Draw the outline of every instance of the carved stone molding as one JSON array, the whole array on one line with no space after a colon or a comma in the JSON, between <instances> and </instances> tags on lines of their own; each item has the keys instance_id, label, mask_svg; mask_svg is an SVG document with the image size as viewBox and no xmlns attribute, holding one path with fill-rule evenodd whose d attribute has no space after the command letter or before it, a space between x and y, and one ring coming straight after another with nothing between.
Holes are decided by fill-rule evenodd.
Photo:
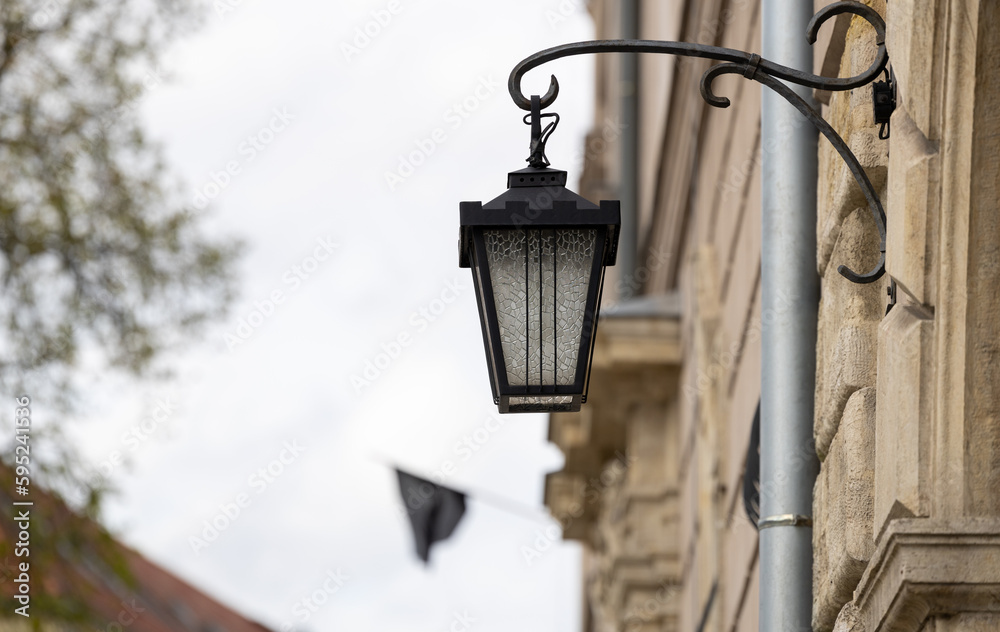
<instances>
[{"instance_id":1,"label":"carved stone molding","mask_svg":"<svg viewBox=\"0 0 1000 632\"><path fill-rule=\"evenodd\" d=\"M920 632L928 620L934 617L955 615L963 613L1000 613L1000 518L937 519L901 519L890 522L855 593L854 602L861 627L865 632Z\"/></svg>"}]
</instances>

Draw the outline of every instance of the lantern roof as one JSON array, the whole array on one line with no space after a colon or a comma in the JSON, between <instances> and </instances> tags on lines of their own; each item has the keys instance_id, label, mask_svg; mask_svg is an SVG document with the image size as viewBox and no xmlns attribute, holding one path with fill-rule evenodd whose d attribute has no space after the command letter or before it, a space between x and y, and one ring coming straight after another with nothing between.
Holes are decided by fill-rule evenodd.
<instances>
[{"instance_id":1,"label":"lantern roof","mask_svg":"<svg viewBox=\"0 0 1000 632\"><path fill-rule=\"evenodd\" d=\"M469 267L471 263L468 257L471 235L469 231L473 226L487 226L516 228L536 227L608 226L608 246L605 250L604 265L615 265L620 223L620 203L616 201L603 201L598 205L566 188L567 172L558 169L529 167L508 173L508 190L485 204L480 202L460 202L460 213L459 265L463 268Z\"/></svg>"},{"instance_id":2,"label":"lantern roof","mask_svg":"<svg viewBox=\"0 0 1000 632\"><path fill-rule=\"evenodd\" d=\"M566 188L567 172L558 169L530 167L508 173L507 184L509 190L483 205L483 209L506 209L508 202L527 202L529 210L538 211L555 208L557 202L568 202L574 204L576 209L598 210L599 206Z\"/></svg>"}]
</instances>

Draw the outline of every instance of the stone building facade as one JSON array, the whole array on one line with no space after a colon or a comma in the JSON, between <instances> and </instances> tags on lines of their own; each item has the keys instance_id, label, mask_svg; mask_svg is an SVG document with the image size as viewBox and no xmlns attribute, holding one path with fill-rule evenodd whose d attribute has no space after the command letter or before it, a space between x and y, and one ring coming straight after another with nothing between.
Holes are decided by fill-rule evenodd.
<instances>
[{"instance_id":1,"label":"stone building facade","mask_svg":"<svg viewBox=\"0 0 1000 632\"><path fill-rule=\"evenodd\" d=\"M814 447L822 465L813 492L813 630L945 632L1000 630L1000 154L1000 3L983 0L867 0L887 21L887 47L899 94L887 142L872 122L871 86L840 94L815 93L824 115L857 154L887 208L887 275L875 284L857 286L837 274L837 265L870 270L878 253L878 237L863 196L829 143L820 139L817 211L817 270L821 280L815 384ZM734 104L725 111L704 104L696 84L710 61L642 56L636 85L623 84L620 55L597 55L596 139L603 121L623 116L621 95L637 90L637 158L636 268L609 272L588 402L581 413L550 416L550 438L566 455L565 466L546 479L546 504L564 526L564 537L584 542L584 632L742 631L758 629L757 532L745 509L744 489L753 422L760 395L761 331L760 286L760 85L735 76L715 84ZM636 2L640 38L689 41L760 51L760 0L591 0L598 39L620 37L624 2ZM874 34L863 21L840 15L815 44L815 70L829 76L857 74L874 59ZM620 144L588 152L580 189L590 199L619 197L623 185ZM787 309L796 309L796 288L787 288Z\"/></svg>"}]
</instances>

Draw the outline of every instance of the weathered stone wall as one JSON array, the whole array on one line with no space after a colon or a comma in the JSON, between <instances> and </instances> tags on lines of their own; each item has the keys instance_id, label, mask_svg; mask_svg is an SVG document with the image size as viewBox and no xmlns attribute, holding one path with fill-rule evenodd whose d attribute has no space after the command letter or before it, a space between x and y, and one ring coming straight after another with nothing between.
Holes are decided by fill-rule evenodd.
<instances>
[{"instance_id":1,"label":"weathered stone wall","mask_svg":"<svg viewBox=\"0 0 1000 632\"><path fill-rule=\"evenodd\" d=\"M814 629L846 632L1000 630L1000 405L1000 190L1000 83L996 67L1000 56L1000 10L995 2L983 0L882 0L870 3L887 18L887 47L900 92L888 144L873 138L869 88L831 97L827 117L849 142L880 191L887 211L887 278L869 288L849 285L834 272L836 262L867 270L872 262L874 227L860 201L848 189L844 172L830 150L821 150L818 263L823 282L817 376L815 434L822 465L814 499ZM850 25L839 73L854 74L866 64L870 35L861 23ZM896 282L896 305L883 317L889 279Z\"/></svg>"},{"instance_id":2,"label":"weathered stone wall","mask_svg":"<svg viewBox=\"0 0 1000 632\"><path fill-rule=\"evenodd\" d=\"M813 629L830 631L842 607L849 602L875 548L873 534L875 463L876 371L878 326L885 312L887 279L864 286L850 282L836 271L839 265L867 273L878 261L879 239L867 202L845 163L827 141L820 140L817 193L817 263L822 285L818 325L814 436L822 467L814 488ZM850 91L831 94L824 116L852 148L883 201L885 197L889 143L879 139L872 111L871 85ZM840 58L824 60L824 71L843 76L859 74L873 62L876 49L874 30L862 18L854 18L843 32L844 45L829 47L829 54ZM879 0L868 3L884 15L886 2Z\"/></svg>"},{"instance_id":3,"label":"weathered stone wall","mask_svg":"<svg viewBox=\"0 0 1000 632\"><path fill-rule=\"evenodd\" d=\"M945 632L1000 630L1000 194L1000 2L985 0L864 0L887 18L887 44L900 95L886 143L872 121L871 87L816 96L827 118L861 161L887 208L887 276L872 285L853 285L836 272L839 264L867 272L878 257L878 236L864 198L843 162L825 140L820 140L816 267L821 277L814 432L822 467L814 488L814 630ZM721 79L716 89L734 102L728 110L709 109L699 97L697 81L710 62L659 57L640 61L639 263L646 298L678 294L682 300L675 318L602 321L589 408L577 416L553 415L549 434L568 456L564 470L548 477L546 501L556 515L572 513L563 535L585 542L587 632L667 630L733 632L757 630L757 533L743 513L741 489L752 418L760 390L760 242L760 87L735 76ZM641 37L692 41L760 51L759 0L710 0L670 4L642 1ZM875 51L874 33L863 21L842 15L821 31L814 68L826 75L856 74L870 64ZM614 197L621 173L614 143L604 153L588 156L581 189L597 197ZM597 122L617 110L618 81L616 56L598 56ZM599 37L615 37L620 4L615 0L590 1ZM612 477L616 450L632 458L626 477ZM895 304L887 314L889 281L896 281ZM795 309L796 288L787 288L786 308Z\"/></svg>"}]
</instances>

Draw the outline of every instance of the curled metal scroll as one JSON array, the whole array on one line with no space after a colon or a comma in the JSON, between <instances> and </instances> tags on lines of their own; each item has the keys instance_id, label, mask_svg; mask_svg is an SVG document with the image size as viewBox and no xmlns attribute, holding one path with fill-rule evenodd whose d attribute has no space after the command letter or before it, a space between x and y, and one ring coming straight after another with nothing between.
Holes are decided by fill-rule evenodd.
<instances>
[{"instance_id":1,"label":"curled metal scroll","mask_svg":"<svg viewBox=\"0 0 1000 632\"><path fill-rule=\"evenodd\" d=\"M793 69L762 58L756 54L727 48L681 42L646 40L600 40L571 43L543 50L524 59L513 68L508 81L508 90L515 104L525 110L531 110L531 102L520 90L521 79L526 72L547 62L564 57L585 54L613 52L668 54L711 59L725 62L710 68L701 78L701 95L711 106L724 108L731 104L728 98L715 96L711 83L722 74L740 74L772 89L795 107L823 133L845 161L865 195L880 235L880 260L873 270L864 274L859 274L842 265L838 267L838 272L855 283L872 283L884 275L885 243L885 213L878 196L857 159L837 132L804 100L778 79L813 88L832 91L848 90L868 84L876 79L889 62L885 44L885 24L880 15L870 7L855 1L847 0L828 5L815 14L807 27L807 41L814 44L819 29L826 21L838 15L848 13L862 17L875 29L877 49L875 59L866 71L854 76L843 78L825 77ZM559 84L552 74L548 91L540 99L540 108L550 107L558 95Z\"/></svg>"},{"instance_id":2,"label":"curled metal scroll","mask_svg":"<svg viewBox=\"0 0 1000 632\"><path fill-rule=\"evenodd\" d=\"M874 188L859 161L839 134L803 99L783 83L767 75L755 74L750 78L768 87L781 96L792 105L804 116L826 137L843 159L865 196L880 236L880 258L875 267L868 273L859 274L843 265L838 267L838 272L846 278L855 283L870 283L876 281L884 274L886 233L884 209ZM702 77L702 94L709 103L714 105L711 99L719 99L711 93L710 83L716 77L723 74L744 74L745 65L724 63L713 67Z\"/></svg>"}]
</instances>

